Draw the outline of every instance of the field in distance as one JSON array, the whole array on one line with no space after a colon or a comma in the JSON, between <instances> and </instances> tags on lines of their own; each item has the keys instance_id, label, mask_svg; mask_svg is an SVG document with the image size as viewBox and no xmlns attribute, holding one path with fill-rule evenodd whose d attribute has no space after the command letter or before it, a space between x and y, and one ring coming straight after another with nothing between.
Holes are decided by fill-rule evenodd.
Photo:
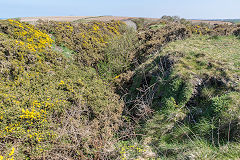
<instances>
[{"instance_id":1,"label":"field in distance","mask_svg":"<svg viewBox=\"0 0 240 160\"><path fill-rule=\"evenodd\" d=\"M21 21L26 22L35 22L40 19L44 20L61 21L71 22L76 21L85 21L83 20L90 21L94 20L101 21L105 21L118 20L122 21L132 19L142 18L140 17L131 17L113 16L47 16L45 17L24 17L20 18ZM188 20L195 24L200 23L218 24L233 24L230 22L221 21L213 20L215 21L207 20ZM161 18L145 18L143 19L154 20L158 20Z\"/></svg>"}]
</instances>

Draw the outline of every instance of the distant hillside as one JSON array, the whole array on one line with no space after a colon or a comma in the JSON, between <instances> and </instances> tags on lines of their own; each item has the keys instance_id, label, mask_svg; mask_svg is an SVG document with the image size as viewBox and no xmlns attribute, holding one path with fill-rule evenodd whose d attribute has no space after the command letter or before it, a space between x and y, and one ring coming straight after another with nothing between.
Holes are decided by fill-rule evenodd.
<instances>
[{"instance_id":1,"label":"distant hillside","mask_svg":"<svg viewBox=\"0 0 240 160\"><path fill-rule=\"evenodd\" d=\"M19 19L23 22L29 22L34 24L36 21L40 19L46 21L51 21L49 20L56 21L73 22L94 21L108 21L117 20L122 21L132 19L143 19L147 20L154 21L160 20L160 18L148 18L134 17L130 17L112 16L47 16L45 17L22 17ZM193 19L189 21L195 24L202 23L207 23L212 25L215 24L223 24L228 23L226 24L230 25L234 22L230 21L224 20L217 19L219 20L205 20Z\"/></svg>"},{"instance_id":2,"label":"distant hillside","mask_svg":"<svg viewBox=\"0 0 240 160\"><path fill-rule=\"evenodd\" d=\"M220 21L225 22L238 23L240 22L240 19L207 19L207 21Z\"/></svg>"},{"instance_id":3,"label":"distant hillside","mask_svg":"<svg viewBox=\"0 0 240 160\"><path fill-rule=\"evenodd\" d=\"M20 18L22 22L34 22L40 19L43 20L61 21L71 22L79 20L79 21L84 20L92 20L103 21L120 20L125 20L134 18L132 17L128 17L112 16L49 16L45 17L24 17Z\"/></svg>"},{"instance_id":4,"label":"distant hillside","mask_svg":"<svg viewBox=\"0 0 240 160\"><path fill-rule=\"evenodd\" d=\"M217 24L226 24L230 25L234 22L229 21L217 20L210 19L212 20L201 20L193 19L195 20L190 20L193 24L202 23L207 23L212 25Z\"/></svg>"},{"instance_id":5,"label":"distant hillside","mask_svg":"<svg viewBox=\"0 0 240 160\"><path fill-rule=\"evenodd\" d=\"M235 23L239 23L240 21L240 19L223 19L222 21L230 22Z\"/></svg>"}]
</instances>

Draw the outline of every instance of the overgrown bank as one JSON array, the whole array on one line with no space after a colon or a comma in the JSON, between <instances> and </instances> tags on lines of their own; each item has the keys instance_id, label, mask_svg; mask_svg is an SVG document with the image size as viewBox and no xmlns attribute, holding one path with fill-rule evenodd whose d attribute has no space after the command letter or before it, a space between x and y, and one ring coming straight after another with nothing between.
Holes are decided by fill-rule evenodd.
<instances>
[{"instance_id":1,"label":"overgrown bank","mask_svg":"<svg viewBox=\"0 0 240 160\"><path fill-rule=\"evenodd\" d=\"M115 94L111 86L100 78L97 71L89 65L87 57L80 57L79 54L83 51L100 54L100 48L108 42L108 38L103 39L94 32L99 29L97 25L93 24L74 28L76 33L79 30L81 38L83 33L90 34L88 38L82 40L89 44L89 49L81 46L68 47L73 43L80 43L71 37L73 41L68 42L65 36L70 35L68 32L73 31L70 24L58 24L59 27L67 27L68 29L60 29L54 30L58 33L47 34L46 30L40 30L36 27L26 23L22 23L14 20L6 20L0 22L0 63L1 67L0 98L0 140L1 146L0 151L2 156L0 158L31 159L60 159L64 158L83 159L104 159L104 156L111 156L114 143L114 136L121 122L121 118L123 103L118 95ZM106 27L103 32L109 32L102 35L105 36L114 36L120 34L118 28L120 25L112 27L108 24L101 23L101 27ZM65 55L61 45L67 46L70 53ZM98 56L92 57L89 53L89 59L94 58L98 61ZM79 59L87 63L79 64ZM80 32L81 28L85 32ZM91 62L95 63L95 59Z\"/></svg>"},{"instance_id":2,"label":"overgrown bank","mask_svg":"<svg viewBox=\"0 0 240 160\"><path fill-rule=\"evenodd\" d=\"M239 26L217 26L193 25L183 22L175 22L163 20L156 22L138 24L138 32L130 29L122 22L97 22L79 23L51 22L39 21L36 26L13 20L0 21L0 66L1 70L0 95L0 153L0 159L110 159L239 159L239 76L239 30Z\"/></svg>"},{"instance_id":3,"label":"overgrown bank","mask_svg":"<svg viewBox=\"0 0 240 160\"><path fill-rule=\"evenodd\" d=\"M240 104L239 101L240 97L239 90L239 58L240 54L239 49L239 38L232 36L220 36L216 37L195 35L186 40L169 43L164 48L154 55L150 56L146 62L142 64L136 69L133 78L126 85L130 88L127 100L129 103L128 113L133 119L139 123L138 133L144 135L141 139L141 143L151 145L156 154L152 158L181 159L232 159L239 158L239 111Z\"/></svg>"}]
</instances>

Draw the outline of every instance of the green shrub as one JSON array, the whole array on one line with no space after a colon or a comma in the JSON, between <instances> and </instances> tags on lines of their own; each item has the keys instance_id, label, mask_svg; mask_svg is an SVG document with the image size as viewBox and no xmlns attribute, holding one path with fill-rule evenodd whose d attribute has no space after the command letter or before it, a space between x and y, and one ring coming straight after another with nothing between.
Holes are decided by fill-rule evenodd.
<instances>
[{"instance_id":1,"label":"green shrub","mask_svg":"<svg viewBox=\"0 0 240 160\"><path fill-rule=\"evenodd\" d=\"M185 25L175 24L168 24L170 25L165 25L165 26L155 30L147 30L139 34L139 40L143 42L142 43L137 52L138 54L136 55L138 59L142 62L143 62L147 59L146 57L150 55L153 55L162 49L163 46L172 41L178 40L182 40L191 36L191 30L184 26Z\"/></svg>"},{"instance_id":2,"label":"green shrub","mask_svg":"<svg viewBox=\"0 0 240 160\"><path fill-rule=\"evenodd\" d=\"M16 149L12 156L16 159L58 159L57 155L74 159L85 158L100 159L110 153L107 150L112 146L114 136L121 122L120 118L121 116L123 105L118 95L114 93L112 88L101 79L99 77L95 69L90 67L82 67L74 63L60 52L52 47L53 40L48 35L29 24L12 20L0 21L0 64L1 68L0 81L0 143L4 145L0 148L0 155L6 157L12 147Z\"/></svg>"},{"instance_id":3,"label":"green shrub","mask_svg":"<svg viewBox=\"0 0 240 160\"><path fill-rule=\"evenodd\" d=\"M102 61L101 61L97 64L98 70L101 76L109 80L111 80L120 74L125 72L130 69L131 65L132 66L135 55L136 49L139 45L137 37L137 32L130 28L125 27L127 28L122 28L122 30L125 30L123 35L116 36L109 41L108 45L103 51L104 57Z\"/></svg>"},{"instance_id":4,"label":"green shrub","mask_svg":"<svg viewBox=\"0 0 240 160\"><path fill-rule=\"evenodd\" d=\"M75 59L80 63L86 66L96 66L97 62L104 59L103 51L108 44L110 39L115 36L120 35L120 26L124 26L125 24L119 21L109 22L104 23L104 22L77 23L75 24L64 22L57 22L52 21L48 22L41 22L36 26L40 29L48 33L53 35L55 37L55 41L58 46L63 46L69 49L74 51L75 55Z\"/></svg>"}]
</instances>

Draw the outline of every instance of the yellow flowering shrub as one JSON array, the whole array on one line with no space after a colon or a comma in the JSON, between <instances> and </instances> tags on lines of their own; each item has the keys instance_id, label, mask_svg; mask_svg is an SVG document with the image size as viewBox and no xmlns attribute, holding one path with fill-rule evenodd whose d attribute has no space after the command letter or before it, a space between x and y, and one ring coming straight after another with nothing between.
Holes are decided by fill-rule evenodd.
<instances>
[{"instance_id":1,"label":"yellow flowering shrub","mask_svg":"<svg viewBox=\"0 0 240 160\"><path fill-rule=\"evenodd\" d=\"M215 24L217 25L199 24L201 25L189 25L188 28L192 30L193 33L201 35L219 36L234 35L238 36L235 33L235 31L239 29L239 27L235 25L226 25L228 24L223 25L219 25Z\"/></svg>"},{"instance_id":2,"label":"yellow flowering shrub","mask_svg":"<svg viewBox=\"0 0 240 160\"><path fill-rule=\"evenodd\" d=\"M0 160L15 160L14 155L15 149L13 146L10 152L10 153L5 156L0 155Z\"/></svg>"},{"instance_id":3,"label":"yellow flowering shrub","mask_svg":"<svg viewBox=\"0 0 240 160\"><path fill-rule=\"evenodd\" d=\"M107 46L109 39L115 36L120 35L121 31L120 27L125 25L124 23L119 21L107 22L95 22L85 23L73 24L66 22L55 22L52 21L48 22L42 22L37 25L39 28L51 34L55 37L56 44L59 46L64 46L74 51L77 61L85 65L90 66L103 59L103 49Z\"/></svg>"},{"instance_id":4,"label":"yellow flowering shrub","mask_svg":"<svg viewBox=\"0 0 240 160\"><path fill-rule=\"evenodd\" d=\"M37 29L32 25L27 23L20 22L15 20L10 19L6 21L9 25L7 25L8 29L4 28L3 31L4 32L15 39L22 40L20 41L16 41L16 43L18 43L21 45L23 45L33 51L43 51L46 47L50 47L53 41L48 34L44 33L41 31Z\"/></svg>"},{"instance_id":5,"label":"yellow flowering shrub","mask_svg":"<svg viewBox=\"0 0 240 160\"><path fill-rule=\"evenodd\" d=\"M88 155L92 155L99 151L99 147L102 141L107 141L112 138L120 123L120 118L123 106L118 97L106 83L98 77L96 70L92 68L84 68L72 62L51 46L54 42L49 35L29 24L12 20L4 20L0 22L0 88L0 144L5 144L0 149L0 153L8 153L8 149L7 144L17 146L15 155L16 159L49 159L51 154L58 152L64 157L70 156L74 159ZM68 28L70 32L75 29L69 24L63 27ZM87 135L83 130L89 129ZM76 153L74 155L67 155L72 152ZM99 30L96 26L92 30ZM65 32L64 28L61 32ZM13 156L7 157L12 158Z\"/></svg>"},{"instance_id":6,"label":"yellow flowering shrub","mask_svg":"<svg viewBox=\"0 0 240 160\"><path fill-rule=\"evenodd\" d=\"M118 146L118 147L121 160L125 160L132 159L138 160L136 158L141 155L146 151L143 146L141 146L137 144L131 144L123 143Z\"/></svg>"}]
</instances>

